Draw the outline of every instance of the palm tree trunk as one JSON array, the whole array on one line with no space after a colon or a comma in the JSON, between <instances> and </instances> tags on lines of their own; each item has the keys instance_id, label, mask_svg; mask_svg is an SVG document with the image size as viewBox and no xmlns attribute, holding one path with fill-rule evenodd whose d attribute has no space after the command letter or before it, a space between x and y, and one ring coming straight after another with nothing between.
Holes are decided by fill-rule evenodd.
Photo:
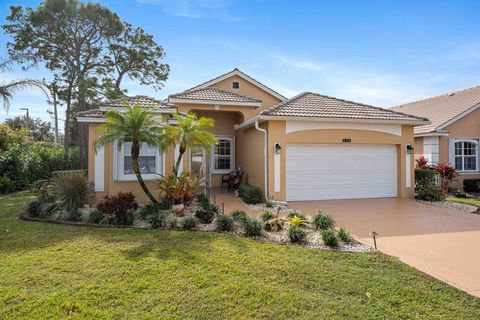
<instances>
[{"instance_id":1,"label":"palm tree trunk","mask_svg":"<svg viewBox=\"0 0 480 320\"><path fill-rule=\"evenodd\" d=\"M133 170L140 185L142 189L147 196L152 202L157 204L159 203L157 199L152 195L145 183L141 175L139 168L138 157L139 157L140 145L138 141L133 141L135 142L132 142L131 152L132 158L132 164Z\"/></svg>"},{"instance_id":2,"label":"palm tree trunk","mask_svg":"<svg viewBox=\"0 0 480 320\"><path fill-rule=\"evenodd\" d=\"M179 155L177 159L174 167L173 172L175 176L178 176L178 172L181 161L184 153L185 153L186 149L184 146L180 145L179 150Z\"/></svg>"}]
</instances>

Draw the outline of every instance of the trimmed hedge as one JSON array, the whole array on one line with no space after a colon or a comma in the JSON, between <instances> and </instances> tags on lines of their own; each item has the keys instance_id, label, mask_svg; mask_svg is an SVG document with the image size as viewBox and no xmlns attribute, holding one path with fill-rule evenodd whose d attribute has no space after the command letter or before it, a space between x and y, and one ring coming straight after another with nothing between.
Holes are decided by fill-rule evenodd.
<instances>
[{"instance_id":1,"label":"trimmed hedge","mask_svg":"<svg viewBox=\"0 0 480 320\"><path fill-rule=\"evenodd\" d=\"M435 180L437 173L436 171L429 169L415 169L415 185L416 189L420 189L435 184Z\"/></svg>"},{"instance_id":2,"label":"trimmed hedge","mask_svg":"<svg viewBox=\"0 0 480 320\"><path fill-rule=\"evenodd\" d=\"M79 169L79 153L78 148L64 148L60 146L55 146L51 144L39 143L26 145L18 144L11 144L9 149L0 153L0 164L1 192L5 193L24 189L38 180L47 179L51 177L52 172L56 171L71 170Z\"/></svg>"},{"instance_id":3,"label":"trimmed hedge","mask_svg":"<svg viewBox=\"0 0 480 320\"><path fill-rule=\"evenodd\" d=\"M265 197L262 190L258 187L249 185L240 185L239 188L239 195L245 203L250 204L264 203L265 201Z\"/></svg>"},{"instance_id":4,"label":"trimmed hedge","mask_svg":"<svg viewBox=\"0 0 480 320\"><path fill-rule=\"evenodd\" d=\"M466 192L479 192L480 190L480 179L464 179L463 182L463 190Z\"/></svg>"}]
</instances>

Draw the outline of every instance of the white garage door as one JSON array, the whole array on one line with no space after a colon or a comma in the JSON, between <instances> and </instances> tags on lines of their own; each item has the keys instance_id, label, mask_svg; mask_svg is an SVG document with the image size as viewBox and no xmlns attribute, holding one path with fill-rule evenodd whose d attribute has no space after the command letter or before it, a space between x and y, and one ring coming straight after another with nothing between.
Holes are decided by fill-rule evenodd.
<instances>
[{"instance_id":1,"label":"white garage door","mask_svg":"<svg viewBox=\"0 0 480 320\"><path fill-rule=\"evenodd\" d=\"M287 145L286 152L286 195L287 201L342 199L368 198L397 197L397 148L393 145Z\"/></svg>"}]
</instances>

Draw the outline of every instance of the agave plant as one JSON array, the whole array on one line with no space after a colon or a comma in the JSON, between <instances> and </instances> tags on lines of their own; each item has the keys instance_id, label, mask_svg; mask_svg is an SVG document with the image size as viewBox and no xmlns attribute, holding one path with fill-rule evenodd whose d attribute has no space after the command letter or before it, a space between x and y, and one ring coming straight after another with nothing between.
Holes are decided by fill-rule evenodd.
<instances>
[{"instance_id":1,"label":"agave plant","mask_svg":"<svg viewBox=\"0 0 480 320\"><path fill-rule=\"evenodd\" d=\"M55 196L60 202L63 207L68 210L76 210L87 204L93 203L94 197L94 192L93 183L89 182L86 176L86 172L83 170L73 170L71 171L59 171L54 174L51 183L52 189Z\"/></svg>"}]
</instances>

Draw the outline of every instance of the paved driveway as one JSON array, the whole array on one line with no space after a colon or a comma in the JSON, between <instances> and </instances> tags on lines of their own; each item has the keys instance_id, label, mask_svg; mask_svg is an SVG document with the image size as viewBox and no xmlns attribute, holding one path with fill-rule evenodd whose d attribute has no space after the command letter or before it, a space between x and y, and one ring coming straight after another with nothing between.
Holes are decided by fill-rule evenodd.
<instances>
[{"instance_id":1,"label":"paved driveway","mask_svg":"<svg viewBox=\"0 0 480 320\"><path fill-rule=\"evenodd\" d=\"M377 240L378 249L387 254L399 257L402 261L439 279L474 295L480 296L480 215L465 213L451 209L432 206L411 200L389 198L385 199L372 199L290 202L289 207L299 209L311 215L319 209L326 211L333 216L339 226L345 227L360 240L374 245L369 233L374 230L380 234Z\"/></svg>"}]
</instances>

